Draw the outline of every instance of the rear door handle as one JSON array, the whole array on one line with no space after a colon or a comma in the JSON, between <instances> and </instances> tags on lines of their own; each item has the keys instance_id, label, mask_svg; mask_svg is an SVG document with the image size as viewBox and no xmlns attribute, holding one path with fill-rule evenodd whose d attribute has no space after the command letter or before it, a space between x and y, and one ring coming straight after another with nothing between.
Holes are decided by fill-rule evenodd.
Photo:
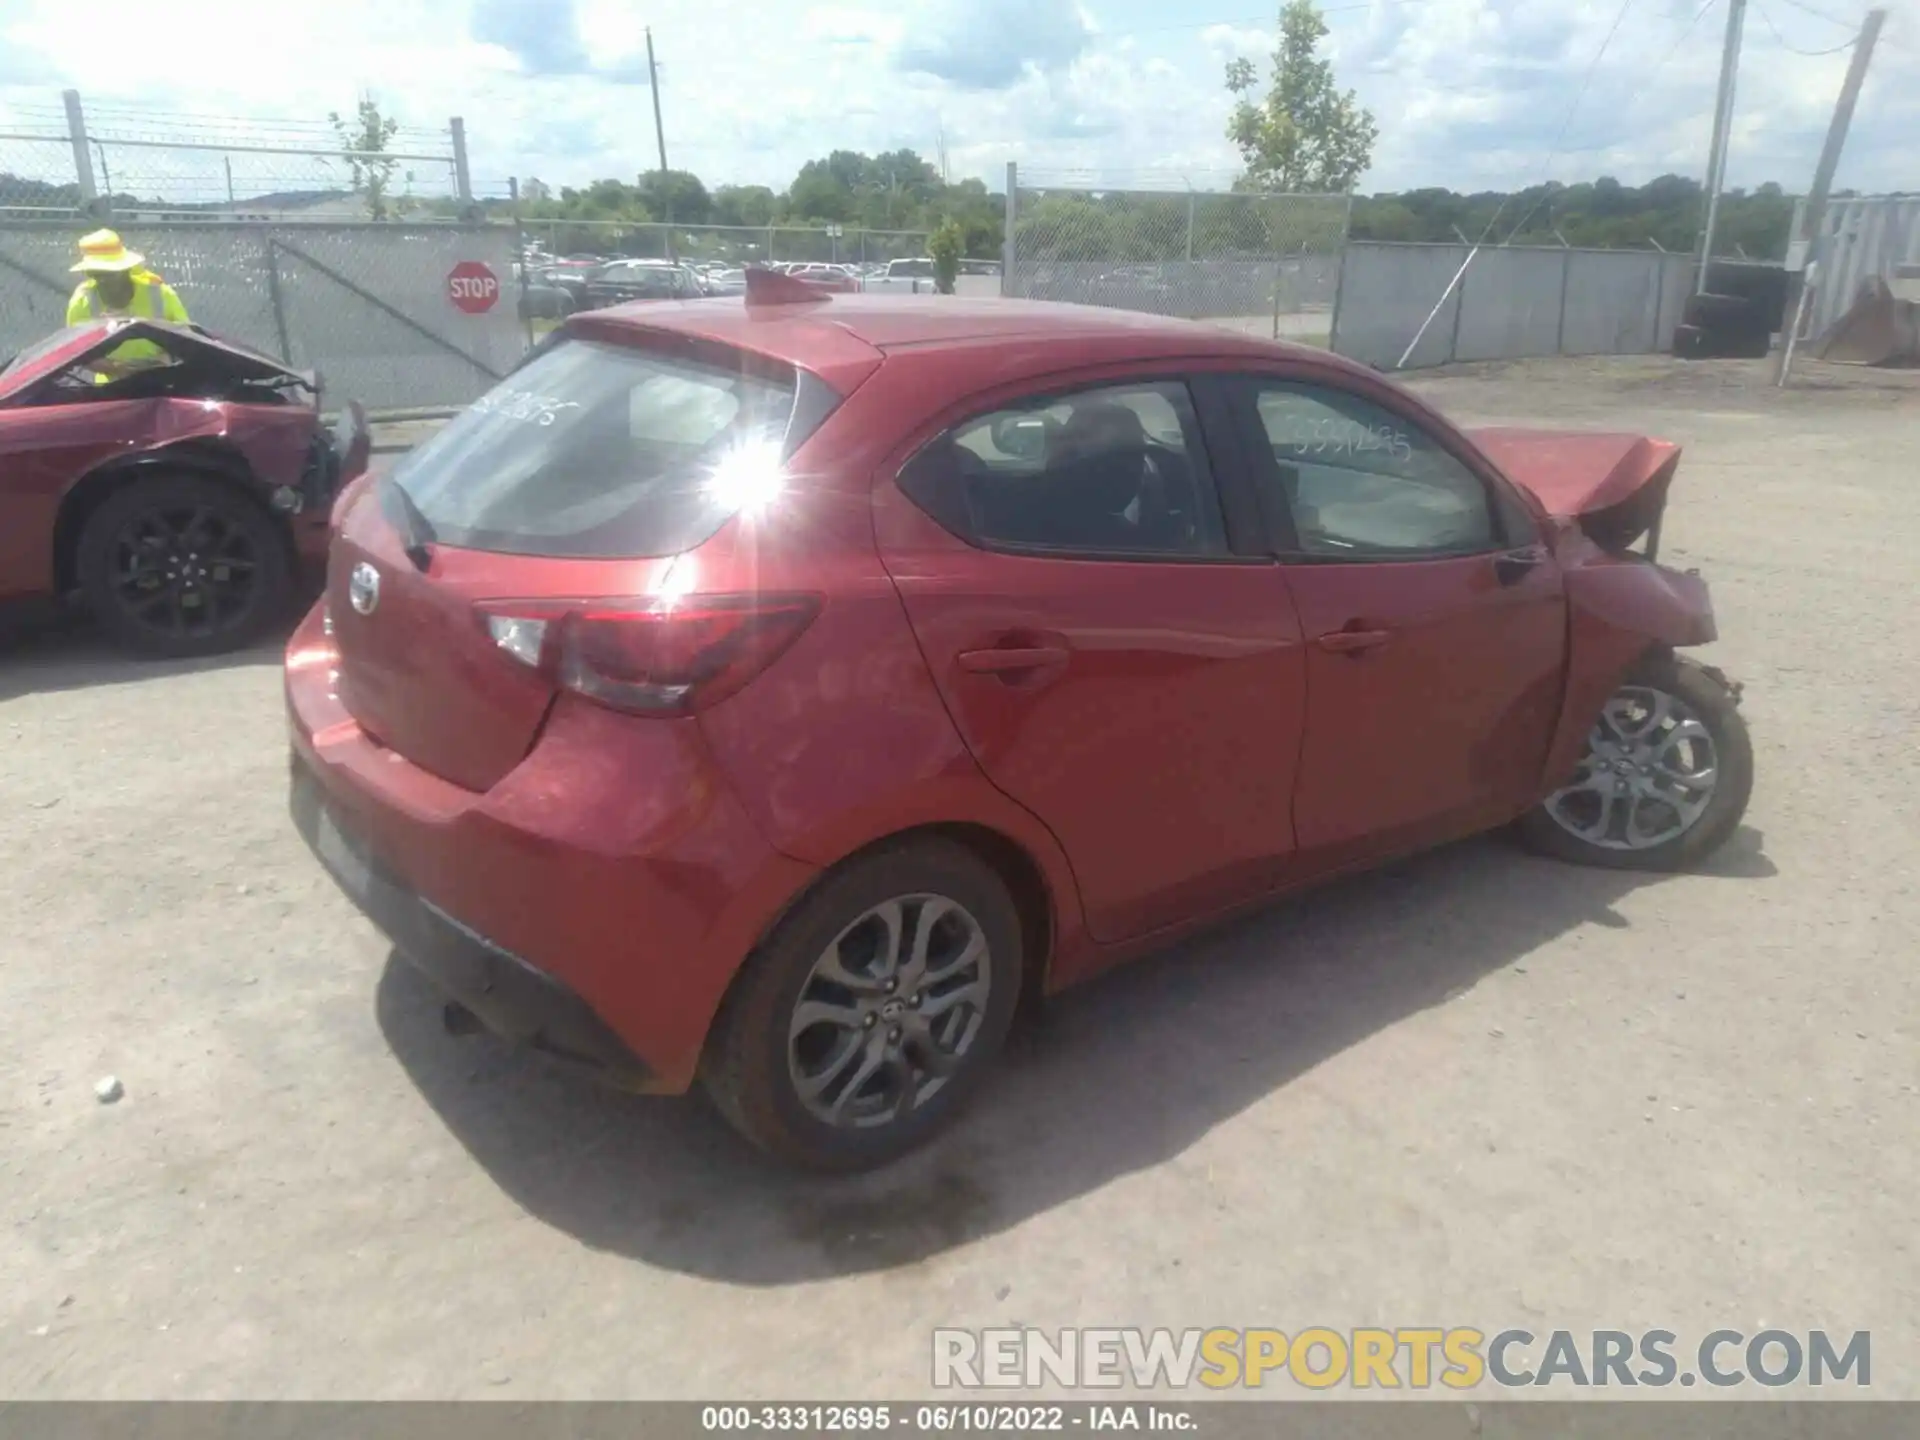
<instances>
[{"instance_id":1,"label":"rear door handle","mask_svg":"<svg viewBox=\"0 0 1920 1440\"><path fill-rule=\"evenodd\" d=\"M1385 645L1391 639L1391 632L1384 630L1343 629L1318 636L1317 643L1322 649L1332 653L1353 655Z\"/></svg>"},{"instance_id":2,"label":"rear door handle","mask_svg":"<svg viewBox=\"0 0 1920 1440\"><path fill-rule=\"evenodd\" d=\"M1070 659L1070 652L1063 647L1037 646L1033 647L996 647L961 652L957 657L960 668L972 673L1008 675L1062 665Z\"/></svg>"}]
</instances>

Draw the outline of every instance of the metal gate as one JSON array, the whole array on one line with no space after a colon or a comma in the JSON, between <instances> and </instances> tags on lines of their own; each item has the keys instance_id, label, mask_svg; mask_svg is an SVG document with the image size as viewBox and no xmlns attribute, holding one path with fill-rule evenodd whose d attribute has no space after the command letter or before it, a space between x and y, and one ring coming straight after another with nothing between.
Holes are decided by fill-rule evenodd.
<instances>
[{"instance_id":1,"label":"metal gate","mask_svg":"<svg viewBox=\"0 0 1920 1440\"><path fill-rule=\"evenodd\" d=\"M361 224L254 224L229 222L118 226L126 242L175 288L198 326L277 356L296 369L321 371L329 396L357 399L374 411L464 405L513 367L525 351L526 336L517 314L514 231L500 226ZM0 224L0 359L60 328L76 277L69 273L81 221ZM495 279L491 305L471 313L453 301L452 271L475 275L474 264Z\"/></svg>"}]
</instances>

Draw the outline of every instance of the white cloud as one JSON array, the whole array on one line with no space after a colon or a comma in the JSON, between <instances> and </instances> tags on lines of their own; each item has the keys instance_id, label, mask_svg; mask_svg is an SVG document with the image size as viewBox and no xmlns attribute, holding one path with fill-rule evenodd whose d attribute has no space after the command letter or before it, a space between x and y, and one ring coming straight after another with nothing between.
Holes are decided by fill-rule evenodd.
<instances>
[{"instance_id":1,"label":"white cloud","mask_svg":"<svg viewBox=\"0 0 1920 1440\"><path fill-rule=\"evenodd\" d=\"M1010 158L1029 168L1096 170L1115 184L1129 171L1177 171L1224 184L1237 158L1225 139L1224 60L1243 54L1265 69L1272 30L1241 19L1210 25L1142 0L837 0L812 7L750 0L336 0L324 7L263 7L254 0L182 0L164 19L169 35L192 35L192 66L155 66L139 43L99 44L100 35L140 36L157 22L147 0L92 0L87 26L75 28L67 0L0 0L0 106L57 107L60 88L78 87L90 105L319 120L371 89L410 126L436 126L465 115L477 182L535 174L555 185L633 174L656 163L643 40L650 24L660 56L669 159L715 182L787 183L802 162L834 148L932 150L943 130L954 169L998 182ZM1629 11L1577 110L1568 109L1619 6L1609 0L1379 0L1370 9L1329 16L1338 78L1377 114L1381 135L1364 189L1496 188L1610 172L1630 181L1703 168L1724 6L1694 22L1701 0L1642 0ZM1847 58L1795 56L1750 15L1731 168L1732 183L1805 185ZM1920 60L1920 0L1891 0L1894 11L1839 178L1857 188L1914 187L1909 136L1920 132L1920 95L1903 78ZM1792 45L1814 50L1845 41L1847 32L1795 8L1769 6L1769 16Z\"/></svg>"}]
</instances>

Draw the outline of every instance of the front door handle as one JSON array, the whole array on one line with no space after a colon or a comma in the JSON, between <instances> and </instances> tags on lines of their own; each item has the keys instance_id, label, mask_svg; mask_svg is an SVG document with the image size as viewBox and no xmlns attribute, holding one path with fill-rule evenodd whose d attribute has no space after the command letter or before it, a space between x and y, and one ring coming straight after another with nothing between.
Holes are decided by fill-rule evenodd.
<instances>
[{"instance_id":1,"label":"front door handle","mask_svg":"<svg viewBox=\"0 0 1920 1440\"><path fill-rule=\"evenodd\" d=\"M1544 559L1544 553L1537 549L1525 549L1498 555L1494 561L1495 576L1501 585L1508 586L1518 583L1536 568Z\"/></svg>"},{"instance_id":2,"label":"front door handle","mask_svg":"<svg viewBox=\"0 0 1920 1440\"><path fill-rule=\"evenodd\" d=\"M1354 655L1385 645L1391 638L1391 632L1385 630L1344 629L1324 634L1317 638L1317 643L1322 649L1332 653Z\"/></svg>"},{"instance_id":3,"label":"front door handle","mask_svg":"<svg viewBox=\"0 0 1920 1440\"><path fill-rule=\"evenodd\" d=\"M1050 646L994 647L961 652L957 657L960 668L971 673L1010 675L1063 665L1070 659L1070 653L1066 648Z\"/></svg>"}]
</instances>

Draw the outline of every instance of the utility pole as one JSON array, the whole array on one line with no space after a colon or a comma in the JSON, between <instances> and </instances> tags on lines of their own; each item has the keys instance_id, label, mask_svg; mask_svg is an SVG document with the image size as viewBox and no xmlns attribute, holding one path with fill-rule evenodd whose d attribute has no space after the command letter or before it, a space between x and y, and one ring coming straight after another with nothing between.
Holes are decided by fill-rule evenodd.
<instances>
[{"instance_id":1,"label":"utility pole","mask_svg":"<svg viewBox=\"0 0 1920 1440\"><path fill-rule=\"evenodd\" d=\"M1845 143L1853 114L1887 12L1883 8L1868 11L1853 48L1848 69L1805 204L1798 233L1790 238L1790 252L1794 241L1802 241L1803 263L1827 260L1818 250L1829 194ZM1785 322L1790 328L1775 365L1775 384L1785 385L1791 358L1791 341L1796 331L1805 270L1790 274L1784 312Z\"/></svg>"},{"instance_id":2,"label":"utility pole","mask_svg":"<svg viewBox=\"0 0 1920 1440\"><path fill-rule=\"evenodd\" d=\"M660 172L664 178L669 169L665 144L658 79L658 69L650 26L645 32L649 71L649 78L656 129Z\"/></svg>"},{"instance_id":3,"label":"utility pole","mask_svg":"<svg viewBox=\"0 0 1920 1440\"><path fill-rule=\"evenodd\" d=\"M1717 96L1706 186L1706 209L1696 279L1696 294L1705 293L1721 194L1724 186L1737 74L1747 0L1729 0L1729 10Z\"/></svg>"},{"instance_id":4,"label":"utility pole","mask_svg":"<svg viewBox=\"0 0 1920 1440\"><path fill-rule=\"evenodd\" d=\"M650 86L658 147L662 202L665 209L667 258L672 261L675 257L672 226L672 209L669 170L664 137L658 71L650 25L645 31Z\"/></svg>"}]
</instances>

